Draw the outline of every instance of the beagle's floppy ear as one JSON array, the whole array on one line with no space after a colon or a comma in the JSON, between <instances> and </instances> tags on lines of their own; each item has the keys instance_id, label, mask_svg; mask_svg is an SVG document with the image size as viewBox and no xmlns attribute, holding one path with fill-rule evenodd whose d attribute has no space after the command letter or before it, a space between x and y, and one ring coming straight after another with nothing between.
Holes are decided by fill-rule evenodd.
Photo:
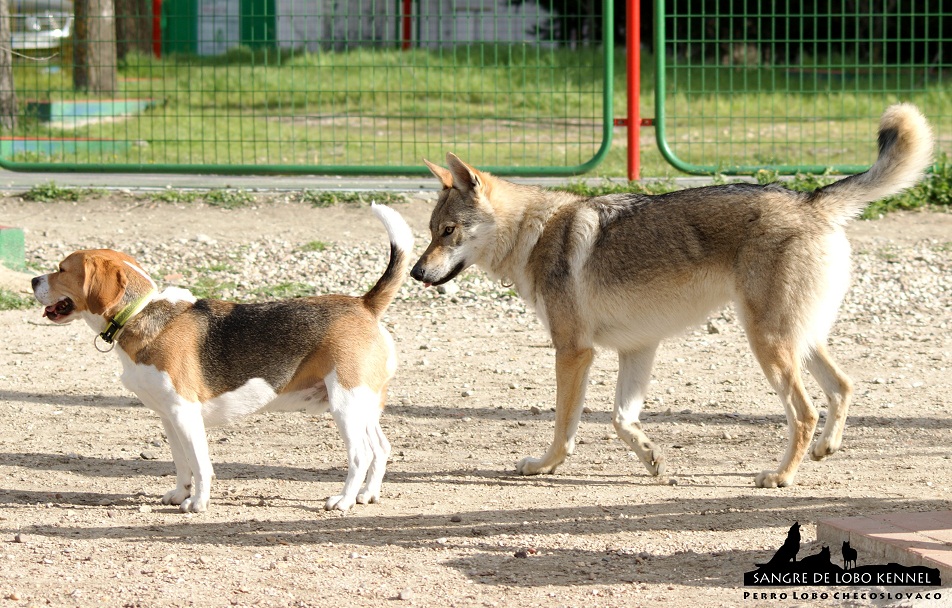
<instances>
[{"instance_id":1,"label":"beagle's floppy ear","mask_svg":"<svg viewBox=\"0 0 952 608\"><path fill-rule=\"evenodd\" d=\"M484 184L479 172L462 161L454 153L447 153L446 159L451 174L453 178L453 185L462 192L469 192L477 190Z\"/></svg>"},{"instance_id":2,"label":"beagle's floppy ear","mask_svg":"<svg viewBox=\"0 0 952 608\"><path fill-rule=\"evenodd\" d=\"M450 171L431 162L424 158L423 161L433 174L435 176L439 179L444 189L452 188L453 184L453 178Z\"/></svg>"},{"instance_id":3,"label":"beagle's floppy ear","mask_svg":"<svg viewBox=\"0 0 952 608\"><path fill-rule=\"evenodd\" d=\"M84 265L84 288L87 310L93 314L101 315L118 305L124 295L128 279L122 266L102 257L89 257L85 258Z\"/></svg>"}]
</instances>

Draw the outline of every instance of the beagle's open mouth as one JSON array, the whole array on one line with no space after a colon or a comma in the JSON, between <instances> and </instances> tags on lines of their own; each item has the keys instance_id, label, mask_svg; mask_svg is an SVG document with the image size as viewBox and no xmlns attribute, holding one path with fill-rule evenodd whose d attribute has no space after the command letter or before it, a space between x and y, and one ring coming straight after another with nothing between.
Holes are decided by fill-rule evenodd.
<instances>
[{"instance_id":1,"label":"beagle's open mouth","mask_svg":"<svg viewBox=\"0 0 952 608\"><path fill-rule=\"evenodd\" d=\"M56 321L67 316L73 312L75 307L73 301L67 297L50 306L45 307L43 316L52 321Z\"/></svg>"}]
</instances>

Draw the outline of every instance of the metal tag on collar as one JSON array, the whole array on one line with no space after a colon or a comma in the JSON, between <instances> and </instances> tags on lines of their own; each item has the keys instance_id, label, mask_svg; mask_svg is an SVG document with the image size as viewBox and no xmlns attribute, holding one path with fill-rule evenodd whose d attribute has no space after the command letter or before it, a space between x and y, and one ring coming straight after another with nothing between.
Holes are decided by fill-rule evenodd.
<instances>
[{"instance_id":1,"label":"metal tag on collar","mask_svg":"<svg viewBox=\"0 0 952 608\"><path fill-rule=\"evenodd\" d=\"M115 340L122 331L126 323L144 309L149 303L156 290L152 289L146 295L142 296L122 309L115 317L108 322L106 329L97 336L110 346L107 350L100 349L94 337L94 346L101 352L108 352L115 347Z\"/></svg>"},{"instance_id":2,"label":"metal tag on collar","mask_svg":"<svg viewBox=\"0 0 952 608\"><path fill-rule=\"evenodd\" d=\"M105 332L95 335L93 343L97 351L104 353L108 353L115 348L115 342L111 339L107 340L103 337L105 333ZM98 340L103 339L110 346L107 348L101 348L98 341Z\"/></svg>"},{"instance_id":3,"label":"metal tag on collar","mask_svg":"<svg viewBox=\"0 0 952 608\"><path fill-rule=\"evenodd\" d=\"M104 331L98 336L102 338L102 340L108 344L113 344L116 333L120 330L122 326L114 320L111 320Z\"/></svg>"}]
</instances>

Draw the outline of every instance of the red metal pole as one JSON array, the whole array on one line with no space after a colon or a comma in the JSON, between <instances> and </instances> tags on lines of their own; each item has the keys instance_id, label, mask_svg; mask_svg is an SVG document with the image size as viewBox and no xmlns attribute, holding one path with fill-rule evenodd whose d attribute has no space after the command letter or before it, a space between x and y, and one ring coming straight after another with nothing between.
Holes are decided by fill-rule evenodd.
<instances>
[{"instance_id":1,"label":"red metal pole","mask_svg":"<svg viewBox=\"0 0 952 608\"><path fill-rule=\"evenodd\" d=\"M161 58L162 50L161 12L162 10L162 0L153 0L152 40L153 53L156 58Z\"/></svg>"},{"instance_id":2,"label":"red metal pole","mask_svg":"<svg viewBox=\"0 0 952 608\"><path fill-rule=\"evenodd\" d=\"M640 176L640 129L641 125L640 102L640 0L628 0L626 10L626 64L627 80L627 142L628 146L627 163L627 171L629 181L639 180Z\"/></svg>"},{"instance_id":3,"label":"red metal pole","mask_svg":"<svg viewBox=\"0 0 952 608\"><path fill-rule=\"evenodd\" d=\"M402 41L402 50L408 50L411 48L412 28L412 0L403 0Z\"/></svg>"}]
</instances>

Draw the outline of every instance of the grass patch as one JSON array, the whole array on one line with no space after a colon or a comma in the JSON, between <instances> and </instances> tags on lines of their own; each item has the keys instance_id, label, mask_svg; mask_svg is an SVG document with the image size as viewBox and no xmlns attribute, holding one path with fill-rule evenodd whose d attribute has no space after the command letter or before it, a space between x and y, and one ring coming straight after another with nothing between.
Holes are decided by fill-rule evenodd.
<instances>
[{"instance_id":1,"label":"grass patch","mask_svg":"<svg viewBox=\"0 0 952 608\"><path fill-rule=\"evenodd\" d=\"M24 200L36 202L77 202L96 192L92 189L84 188L60 187L51 180L49 183L36 185L21 196Z\"/></svg>"},{"instance_id":2,"label":"grass patch","mask_svg":"<svg viewBox=\"0 0 952 608\"><path fill-rule=\"evenodd\" d=\"M877 201L868 206L861 217L865 219L873 219L892 211L909 210L932 206L952 207L952 164L948 155L943 153L938 157L932 173L915 186L898 195Z\"/></svg>"},{"instance_id":3,"label":"grass patch","mask_svg":"<svg viewBox=\"0 0 952 608\"><path fill-rule=\"evenodd\" d=\"M885 261L890 262L897 262L900 258L899 254L892 250L885 249L875 251L875 255L879 258Z\"/></svg>"},{"instance_id":4,"label":"grass patch","mask_svg":"<svg viewBox=\"0 0 952 608\"><path fill-rule=\"evenodd\" d=\"M174 204L179 203L193 203L201 198L201 193L197 191L173 189L166 189L160 192L150 193L149 198L154 201Z\"/></svg>"},{"instance_id":5,"label":"grass patch","mask_svg":"<svg viewBox=\"0 0 952 608\"><path fill-rule=\"evenodd\" d=\"M237 189L214 189L206 191L192 190L166 189L161 191L149 194L149 198L154 201L175 204L188 204L198 202L202 202L210 206L228 209L235 209L250 206L256 203L256 196L248 191Z\"/></svg>"},{"instance_id":6,"label":"grass patch","mask_svg":"<svg viewBox=\"0 0 952 608\"><path fill-rule=\"evenodd\" d=\"M861 219L877 219L889 212L926 208L935 206L952 207L952 163L944 152L937 158L933 172L928 174L916 185L897 195L871 202L861 215ZM827 175L798 174L790 180L785 181L783 185L793 190L809 192L834 182L837 178Z\"/></svg>"},{"instance_id":7,"label":"grass patch","mask_svg":"<svg viewBox=\"0 0 952 608\"><path fill-rule=\"evenodd\" d=\"M835 182L837 178L826 175L798 174L791 179L784 182L784 184L788 189L806 192L811 192L817 189Z\"/></svg>"},{"instance_id":8,"label":"grass patch","mask_svg":"<svg viewBox=\"0 0 952 608\"><path fill-rule=\"evenodd\" d=\"M205 276L201 276L196 279L187 287L197 299L221 299L226 291L234 290L237 286L233 281L221 281Z\"/></svg>"},{"instance_id":9,"label":"grass patch","mask_svg":"<svg viewBox=\"0 0 952 608\"><path fill-rule=\"evenodd\" d=\"M44 274L52 270L51 264L40 262L33 260L26 260L24 264L27 270L35 272Z\"/></svg>"},{"instance_id":10,"label":"grass patch","mask_svg":"<svg viewBox=\"0 0 952 608\"><path fill-rule=\"evenodd\" d=\"M319 240L315 240L304 244L300 249L306 252L321 252L325 251L329 247L328 243Z\"/></svg>"},{"instance_id":11,"label":"grass patch","mask_svg":"<svg viewBox=\"0 0 952 608\"><path fill-rule=\"evenodd\" d=\"M315 207L328 207L340 204L369 205L370 203L385 204L404 203L408 200L405 195L388 191L354 192L320 191L306 189L300 193L299 200Z\"/></svg>"},{"instance_id":12,"label":"grass patch","mask_svg":"<svg viewBox=\"0 0 952 608\"><path fill-rule=\"evenodd\" d=\"M252 205L256 202L255 196L247 191L241 190L217 189L206 192L202 198L205 204L226 209L235 209Z\"/></svg>"},{"instance_id":13,"label":"grass patch","mask_svg":"<svg viewBox=\"0 0 952 608\"><path fill-rule=\"evenodd\" d=\"M20 310L32 308L39 306L38 302L34 298L21 296L13 291L4 288L0 288L0 310Z\"/></svg>"},{"instance_id":14,"label":"grass patch","mask_svg":"<svg viewBox=\"0 0 952 608\"><path fill-rule=\"evenodd\" d=\"M565 186L553 188L555 189L570 192L584 196L599 196L622 193L649 194L661 194L681 189L670 179L658 180L632 182L618 182L607 180L597 184L591 184L581 181L571 183Z\"/></svg>"},{"instance_id":15,"label":"grass patch","mask_svg":"<svg viewBox=\"0 0 952 608\"><path fill-rule=\"evenodd\" d=\"M208 205L228 209L234 209L254 205L259 201L254 193L239 189L215 189L204 192L196 190L165 189L161 191L151 193L147 196L152 201L176 204L184 204L202 202ZM311 190L307 189L295 196L295 200L320 208L343 204L356 205L369 205L373 203L390 205L409 202L405 194L386 191L376 191L348 192ZM55 192L67 191L71 189L57 188Z\"/></svg>"},{"instance_id":16,"label":"grass patch","mask_svg":"<svg viewBox=\"0 0 952 608\"><path fill-rule=\"evenodd\" d=\"M314 295L314 287L298 282L284 282L279 284L262 287L255 290L255 294L266 298L283 299L310 296Z\"/></svg>"}]
</instances>

